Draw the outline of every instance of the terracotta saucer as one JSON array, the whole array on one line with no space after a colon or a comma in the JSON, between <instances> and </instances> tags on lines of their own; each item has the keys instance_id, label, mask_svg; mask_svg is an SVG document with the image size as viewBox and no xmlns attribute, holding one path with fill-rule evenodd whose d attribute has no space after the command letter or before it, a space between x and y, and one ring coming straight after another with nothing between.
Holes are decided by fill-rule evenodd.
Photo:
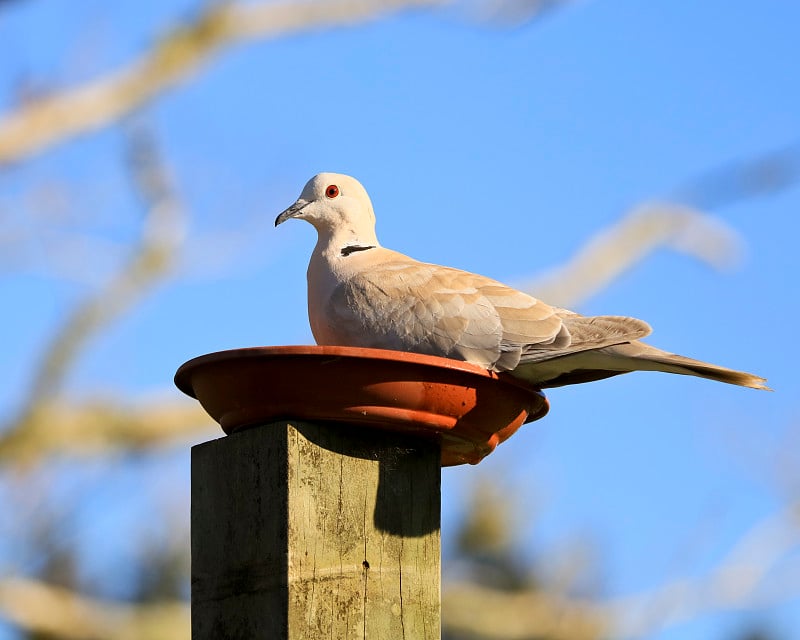
<instances>
[{"instance_id":1,"label":"terracotta saucer","mask_svg":"<svg viewBox=\"0 0 800 640\"><path fill-rule=\"evenodd\" d=\"M327 346L275 346L229 350L204 355L185 362L176 372L175 383L182 392L198 399L203 407L229 434L241 428L287 419L344 423L426 435L441 438L443 466L478 462L514 433L524 423L539 419L547 413L549 406L541 391L528 387L505 374L495 374L475 365L439 357L385 350Z\"/></svg>"}]
</instances>

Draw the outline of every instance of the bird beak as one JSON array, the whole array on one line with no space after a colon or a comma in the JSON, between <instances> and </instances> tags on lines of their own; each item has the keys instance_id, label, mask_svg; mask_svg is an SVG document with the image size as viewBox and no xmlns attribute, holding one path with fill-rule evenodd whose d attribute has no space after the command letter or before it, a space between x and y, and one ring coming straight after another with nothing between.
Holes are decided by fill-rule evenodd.
<instances>
[{"instance_id":1,"label":"bird beak","mask_svg":"<svg viewBox=\"0 0 800 640\"><path fill-rule=\"evenodd\" d=\"M310 202L299 198L295 203L278 215L275 221L275 225L276 227L288 219L298 216L304 207L311 203Z\"/></svg>"}]
</instances>

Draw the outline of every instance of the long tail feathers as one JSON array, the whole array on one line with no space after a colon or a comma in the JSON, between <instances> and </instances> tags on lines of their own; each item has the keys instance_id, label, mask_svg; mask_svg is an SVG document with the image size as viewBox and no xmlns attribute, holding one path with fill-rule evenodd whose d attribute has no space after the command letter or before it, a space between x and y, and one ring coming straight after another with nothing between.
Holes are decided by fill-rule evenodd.
<instances>
[{"instance_id":1,"label":"long tail feathers","mask_svg":"<svg viewBox=\"0 0 800 640\"><path fill-rule=\"evenodd\" d=\"M683 375L691 375L726 383L757 389L772 391L765 383L766 379L752 374L722 367L664 351L638 341L626 343L576 353L536 362L522 363L510 374L541 388L549 388L598 380L638 370L658 371Z\"/></svg>"},{"instance_id":2,"label":"long tail feathers","mask_svg":"<svg viewBox=\"0 0 800 640\"><path fill-rule=\"evenodd\" d=\"M756 375L715 365L675 354L666 352L642 343L635 343L628 345L621 345L610 348L614 350L625 351L625 347L631 347L632 357L644 363L652 363L654 370L687 375L692 375L730 384L752 388L773 391L765 385L766 379Z\"/></svg>"}]
</instances>

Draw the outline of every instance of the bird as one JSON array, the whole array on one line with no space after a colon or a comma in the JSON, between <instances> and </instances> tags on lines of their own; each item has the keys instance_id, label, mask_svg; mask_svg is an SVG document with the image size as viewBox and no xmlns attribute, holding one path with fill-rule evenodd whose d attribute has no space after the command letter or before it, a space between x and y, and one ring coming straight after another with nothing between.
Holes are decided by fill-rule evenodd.
<instances>
[{"instance_id":1,"label":"bird","mask_svg":"<svg viewBox=\"0 0 800 640\"><path fill-rule=\"evenodd\" d=\"M757 389L768 389L765 378L667 352L640 341L652 332L649 323L632 317L608 315L586 316L549 304L491 278L450 267L422 262L380 245L375 232L376 218L370 196L358 180L344 174L318 173L307 182L297 200L276 217L275 227L290 219L305 220L315 227L318 238L307 269L308 316L316 344L393 350L438 356L468 362L498 373L505 372L533 388L544 389L594 381L634 371L655 371L694 376Z\"/></svg>"}]
</instances>

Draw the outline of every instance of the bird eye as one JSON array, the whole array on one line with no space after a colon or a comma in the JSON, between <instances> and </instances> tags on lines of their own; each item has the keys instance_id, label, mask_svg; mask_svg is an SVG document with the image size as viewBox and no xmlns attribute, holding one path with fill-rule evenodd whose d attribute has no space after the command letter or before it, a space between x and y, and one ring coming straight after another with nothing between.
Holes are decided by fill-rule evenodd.
<instances>
[{"instance_id":1,"label":"bird eye","mask_svg":"<svg viewBox=\"0 0 800 640\"><path fill-rule=\"evenodd\" d=\"M329 198L334 198L338 196L340 192L338 186L334 185L329 185L325 191L325 195Z\"/></svg>"}]
</instances>

